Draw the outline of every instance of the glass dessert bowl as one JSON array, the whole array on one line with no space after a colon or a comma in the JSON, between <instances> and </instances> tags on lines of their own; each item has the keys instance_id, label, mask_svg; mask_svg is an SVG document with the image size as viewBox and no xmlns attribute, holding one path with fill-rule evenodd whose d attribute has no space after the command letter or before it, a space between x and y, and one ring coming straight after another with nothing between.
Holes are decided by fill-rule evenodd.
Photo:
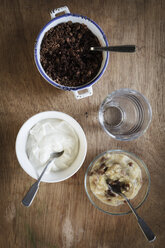
<instances>
[{"instance_id":1,"label":"glass dessert bowl","mask_svg":"<svg viewBox=\"0 0 165 248\"><path fill-rule=\"evenodd\" d=\"M121 192L125 194L131 202L135 209L137 209L143 204L147 197L149 192L150 186L150 175L148 170L146 166L142 160L135 155L131 153L121 150L110 150L98 155L93 161L92 161L87 169L84 182L87 195L92 204L101 211L108 214L115 215L123 215L127 214L131 212L127 204L122 197L109 190L108 184L114 184L121 188Z\"/></svg>"}]
</instances>

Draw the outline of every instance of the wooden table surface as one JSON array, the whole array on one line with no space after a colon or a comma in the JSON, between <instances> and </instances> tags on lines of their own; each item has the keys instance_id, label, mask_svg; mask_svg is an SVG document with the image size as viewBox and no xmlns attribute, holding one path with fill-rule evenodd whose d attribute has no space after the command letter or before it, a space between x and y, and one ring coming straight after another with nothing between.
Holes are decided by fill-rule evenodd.
<instances>
[{"instance_id":1,"label":"wooden table surface","mask_svg":"<svg viewBox=\"0 0 165 248\"><path fill-rule=\"evenodd\" d=\"M163 248L165 243L165 149L164 116L165 50L165 1L157 0L116 0L98 1L100 0L68 1L52 0L48 1L44 0L33 1L21 0L8 0L0 2L0 65L0 148L1 160L0 171L0 248L107 248L131 248L150 247ZM135 54L124 54L114 53L110 54L110 61L107 69L103 76L93 88L94 93L91 97L77 101L74 97L72 92L64 92L48 84L39 74L35 65L33 55L34 43L39 31L50 19L49 10L67 5L72 13L78 13L89 17L102 27L111 45L128 44L136 44L139 49ZM37 196L30 208L26 208L21 205L22 197L34 180L23 171L16 158L15 149L15 142L16 136L22 124L34 114L49 110L53 110L65 112L77 120L83 128L87 137L88 147L87 155L84 163L80 170L71 178L63 182L55 184L42 183ZM139 155L147 165L151 175L151 187L148 199L138 211L157 235L157 240L151 244L146 241L137 224L133 214L121 217L107 215L94 208L87 198L84 188L84 174L89 164L94 157L103 151L115 148L124 149ZM117 89L126 87L137 90L145 95L150 101L153 112L152 122L145 135L134 141L128 142L113 141L101 128L97 119L99 105L108 94Z\"/></svg>"}]
</instances>

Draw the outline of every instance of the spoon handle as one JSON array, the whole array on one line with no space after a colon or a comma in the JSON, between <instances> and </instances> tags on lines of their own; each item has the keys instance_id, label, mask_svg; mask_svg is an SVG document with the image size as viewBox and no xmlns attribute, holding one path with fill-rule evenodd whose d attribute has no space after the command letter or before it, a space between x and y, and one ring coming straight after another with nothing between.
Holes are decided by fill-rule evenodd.
<instances>
[{"instance_id":1,"label":"spoon handle","mask_svg":"<svg viewBox=\"0 0 165 248\"><path fill-rule=\"evenodd\" d=\"M47 164L41 174L37 181L31 186L29 190L25 196L22 201L22 204L27 207L29 207L34 199L36 195L39 188L39 185L42 177L47 169L49 164L52 162L53 158L52 158L50 159L49 159Z\"/></svg>"},{"instance_id":2,"label":"spoon handle","mask_svg":"<svg viewBox=\"0 0 165 248\"><path fill-rule=\"evenodd\" d=\"M124 194L122 194L125 199L127 202L130 208L136 217L138 221L138 223L143 233L148 240L150 242L154 241L156 238L156 237L152 231L142 218L139 216L130 202Z\"/></svg>"},{"instance_id":3,"label":"spoon handle","mask_svg":"<svg viewBox=\"0 0 165 248\"><path fill-rule=\"evenodd\" d=\"M148 240L149 242L153 242L156 238L156 237L152 231L142 218L139 216L138 217L138 223L141 229Z\"/></svg>"},{"instance_id":4,"label":"spoon handle","mask_svg":"<svg viewBox=\"0 0 165 248\"><path fill-rule=\"evenodd\" d=\"M50 157L47 162L45 167L42 172L37 181L31 186L29 190L25 196L22 201L22 204L27 207L29 207L31 204L36 195L39 188L39 186L41 179L48 167L51 162L56 158L60 157L64 152L64 150L60 152L54 152L50 154Z\"/></svg>"},{"instance_id":5,"label":"spoon handle","mask_svg":"<svg viewBox=\"0 0 165 248\"><path fill-rule=\"evenodd\" d=\"M30 206L32 202L35 197L35 195L36 195L39 188L39 184L37 180L30 188L26 195L25 196L22 201L22 204L27 207L28 207Z\"/></svg>"},{"instance_id":6,"label":"spoon handle","mask_svg":"<svg viewBox=\"0 0 165 248\"><path fill-rule=\"evenodd\" d=\"M90 50L93 51L104 51L119 52L130 52L128 53L133 52L137 51L136 50L136 46L134 45L120 45L122 46L117 46L101 47L91 47Z\"/></svg>"},{"instance_id":7,"label":"spoon handle","mask_svg":"<svg viewBox=\"0 0 165 248\"><path fill-rule=\"evenodd\" d=\"M50 158L47 163L45 167L42 172L37 181L38 183L39 184L43 176L49 165L53 160L55 158Z\"/></svg>"}]
</instances>

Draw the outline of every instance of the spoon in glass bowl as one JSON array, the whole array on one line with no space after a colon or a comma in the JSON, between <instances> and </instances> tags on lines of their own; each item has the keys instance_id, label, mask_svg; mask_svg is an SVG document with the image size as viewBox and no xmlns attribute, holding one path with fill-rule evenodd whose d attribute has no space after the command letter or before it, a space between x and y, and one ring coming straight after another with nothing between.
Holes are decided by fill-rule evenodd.
<instances>
[{"instance_id":1,"label":"spoon in glass bowl","mask_svg":"<svg viewBox=\"0 0 165 248\"><path fill-rule=\"evenodd\" d=\"M107 47L109 46L103 47L90 47L90 51L102 51L100 52L104 51L119 52L126 52L131 53L136 51L136 46L134 45L123 45L119 46L111 46Z\"/></svg>"},{"instance_id":2,"label":"spoon in glass bowl","mask_svg":"<svg viewBox=\"0 0 165 248\"><path fill-rule=\"evenodd\" d=\"M54 159L59 157L65 152L63 151L59 152L55 152L51 153L49 158L44 169L43 170L37 181L31 186L29 190L25 196L22 201L22 204L27 207L29 207L34 199L36 195L39 188L40 182L41 182L41 178L42 178L49 165L53 160Z\"/></svg>"},{"instance_id":3,"label":"spoon in glass bowl","mask_svg":"<svg viewBox=\"0 0 165 248\"><path fill-rule=\"evenodd\" d=\"M123 197L126 201L131 210L134 214L137 219L139 225L143 233L149 242L153 242L156 238L156 237L152 231L140 216L139 216L134 208L126 196L126 195L121 192L121 189L120 184L116 183L107 183L108 185L109 190L117 194L118 194Z\"/></svg>"}]
</instances>

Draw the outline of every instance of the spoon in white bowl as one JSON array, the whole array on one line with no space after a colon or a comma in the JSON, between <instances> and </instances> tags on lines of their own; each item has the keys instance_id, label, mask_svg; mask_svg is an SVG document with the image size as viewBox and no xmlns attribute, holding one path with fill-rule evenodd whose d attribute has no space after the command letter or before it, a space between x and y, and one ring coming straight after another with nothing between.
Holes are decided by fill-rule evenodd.
<instances>
[{"instance_id":1,"label":"spoon in white bowl","mask_svg":"<svg viewBox=\"0 0 165 248\"><path fill-rule=\"evenodd\" d=\"M109 46L103 47L90 47L90 51L94 51L92 52L98 51L102 52L103 51L120 52L126 52L131 53L136 51L136 46L134 45L123 45L119 46L111 46L107 47Z\"/></svg>"},{"instance_id":2,"label":"spoon in white bowl","mask_svg":"<svg viewBox=\"0 0 165 248\"><path fill-rule=\"evenodd\" d=\"M36 182L31 186L29 190L25 196L22 201L22 204L27 207L29 207L34 199L36 195L39 188L40 183L43 176L49 165L53 160L54 159L59 157L65 152L63 151L59 152L57 152L51 153L46 165L44 169Z\"/></svg>"},{"instance_id":3,"label":"spoon in white bowl","mask_svg":"<svg viewBox=\"0 0 165 248\"><path fill-rule=\"evenodd\" d=\"M118 194L123 197L126 201L131 210L137 219L139 225L143 233L149 242L153 242L156 238L155 234L152 231L140 216L139 216L134 208L126 196L126 195L121 192L121 188L119 184L114 184L107 182L109 190L117 194Z\"/></svg>"}]
</instances>

